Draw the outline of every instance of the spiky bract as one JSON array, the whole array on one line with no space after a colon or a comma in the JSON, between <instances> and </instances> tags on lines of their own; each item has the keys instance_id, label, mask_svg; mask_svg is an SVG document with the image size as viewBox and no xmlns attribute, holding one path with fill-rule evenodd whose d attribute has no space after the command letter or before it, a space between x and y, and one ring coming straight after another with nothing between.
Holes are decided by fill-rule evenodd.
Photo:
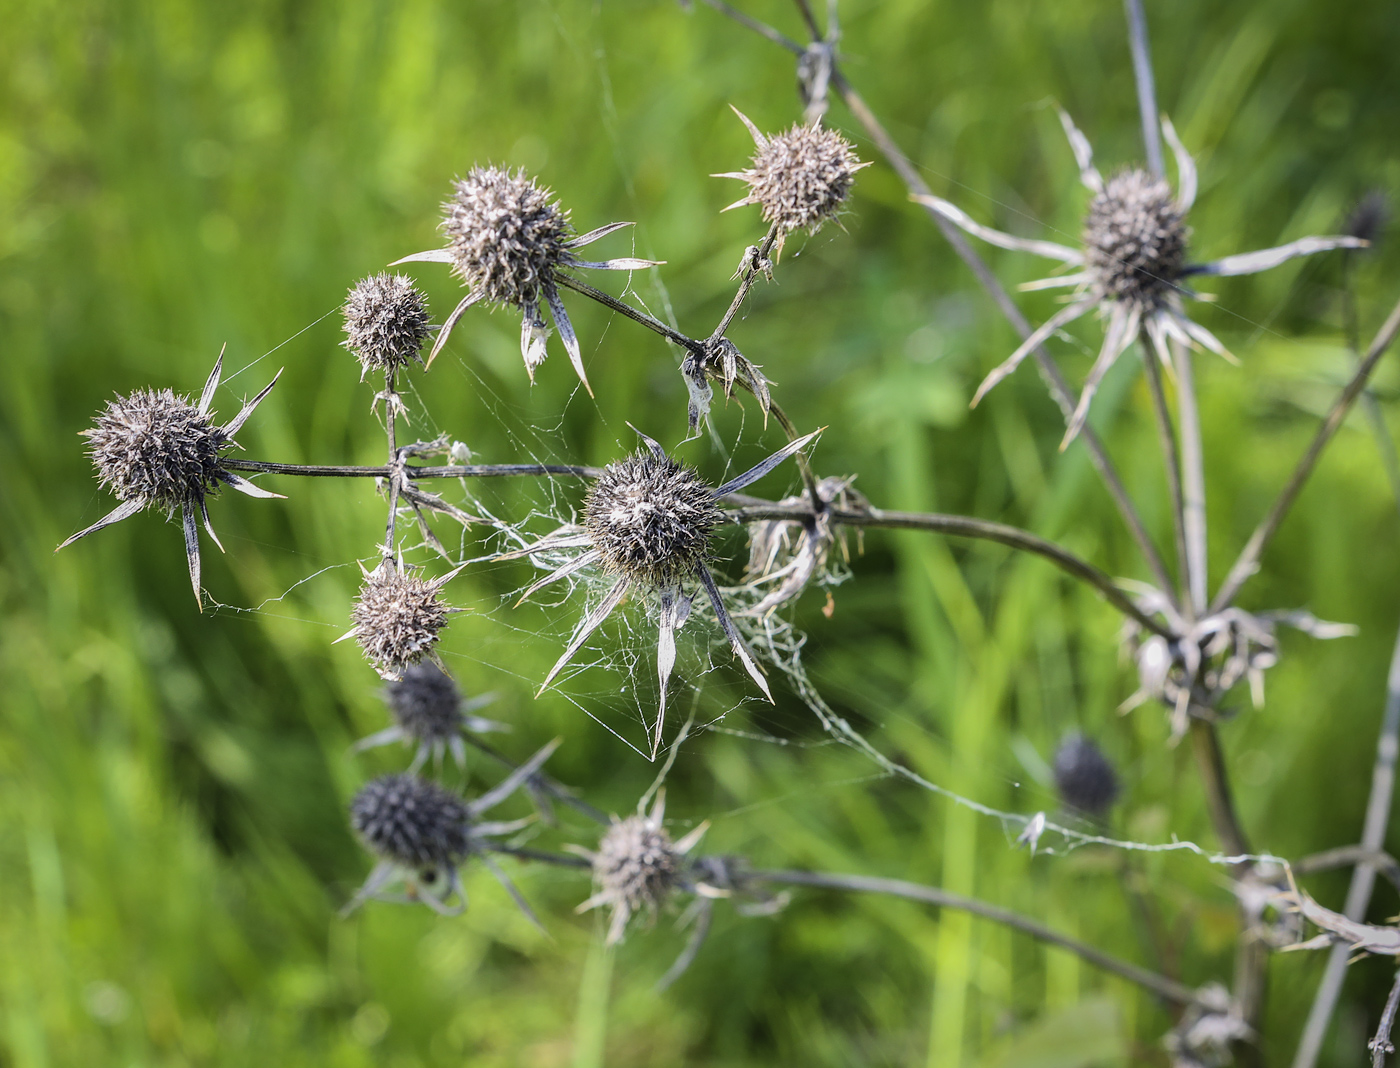
<instances>
[{"instance_id":1,"label":"spiky bract","mask_svg":"<svg viewBox=\"0 0 1400 1068\"><path fill-rule=\"evenodd\" d=\"M586 502L584 525L607 571L654 586L670 586L693 573L708 555L714 529L724 521L724 515L715 503L713 490L691 469L669 458L645 450L608 466L592 486Z\"/></svg>"},{"instance_id":2,"label":"spiky bract","mask_svg":"<svg viewBox=\"0 0 1400 1068\"><path fill-rule=\"evenodd\" d=\"M760 140L750 168L735 175L749 183L750 192L746 202L761 205L764 220L779 227L784 233L801 229L814 233L826 221L834 216L847 198L861 164L851 145L835 131L799 124L786 131Z\"/></svg>"},{"instance_id":3,"label":"spiky bract","mask_svg":"<svg viewBox=\"0 0 1400 1068\"><path fill-rule=\"evenodd\" d=\"M169 389L155 390L142 389L108 402L106 409L97 417L95 427L83 432L89 440L89 451L100 480L118 499L145 507L158 506L170 514L179 508L200 503L220 482L219 453L230 445L229 437L204 411Z\"/></svg>"},{"instance_id":4,"label":"spiky bract","mask_svg":"<svg viewBox=\"0 0 1400 1068\"><path fill-rule=\"evenodd\" d=\"M1099 298L1133 302L1144 312L1160 307L1182 273L1189 229L1184 222L1183 211L1167 183L1140 169L1128 169L1110 178L1091 201L1084 227L1085 261Z\"/></svg>"},{"instance_id":5,"label":"spiky bract","mask_svg":"<svg viewBox=\"0 0 1400 1068\"><path fill-rule=\"evenodd\" d=\"M442 230L447 234L454 272L488 301L524 307L536 305L555 268L566 260L566 244L571 234L568 213L551 200L551 193L520 171L513 173L501 167L474 167L465 178L455 181L453 195L443 206Z\"/></svg>"},{"instance_id":6,"label":"spiky bract","mask_svg":"<svg viewBox=\"0 0 1400 1068\"><path fill-rule=\"evenodd\" d=\"M426 298L406 275L382 273L361 279L350 291L344 306L345 334L344 346L359 359L363 375L373 368L392 372L416 360L421 361L420 349L432 331Z\"/></svg>"},{"instance_id":7,"label":"spiky bract","mask_svg":"<svg viewBox=\"0 0 1400 1068\"><path fill-rule=\"evenodd\" d=\"M1091 816L1099 817L1106 813L1120 794L1118 777L1111 764L1096 743L1081 733L1075 732L1066 737L1055 754L1053 768L1056 785L1062 800L1069 807Z\"/></svg>"},{"instance_id":8,"label":"spiky bract","mask_svg":"<svg viewBox=\"0 0 1400 1068\"><path fill-rule=\"evenodd\" d=\"M440 581L428 581L387 561L367 575L352 611L354 634L366 656L385 677L396 678L408 667L430 654L453 609L439 596Z\"/></svg>"},{"instance_id":9,"label":"spiky bract","mask_svg":"<svg viewBox=\"0 0 1400 1068\"><path fill-rule=\"evenodd\" d=\"M423 869L454 868L470 853L469 827L470 815L466 804L460 798L434 783L408 774L391 774L374 779L361 788L350 804L350 815L353 828L367 848L377 856L408 868Z\"/></svg>"},{"instance_id":10,"label":"spiky bract","mask_svg":"<svg viewBox=\"0 0 1400 1068\"><path fill-rule=\"evenodd\" d=\"M385 688L384 693L395 722L408 737L423 743L444 742L456 737L463 730L465 719L462 710L462 697L453 679L429 660L407 667L400 679L389 683Z\"/></svg>"},{"instance_id":11,"label":"spiky bract","mask_svg":"<svg viewBox=\"0 0 1400 1068\"><path fill-rule=\"evenodd\" d=\"M644 909L653 913L676 886L684 859L657 817L636 815L614 823L604 835L593 858L593 875L600 889L596 899L613 907L613 921L608 941L618 941L631 915Z\"/></svg>"}]
</instances>

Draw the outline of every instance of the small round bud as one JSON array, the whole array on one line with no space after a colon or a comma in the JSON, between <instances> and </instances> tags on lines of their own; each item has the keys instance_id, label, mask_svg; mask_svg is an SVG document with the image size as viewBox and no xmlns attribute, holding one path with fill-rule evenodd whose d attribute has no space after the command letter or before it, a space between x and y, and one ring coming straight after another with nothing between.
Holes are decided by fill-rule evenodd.
<instances>
[{"instance_id":1,"label":"small round bud","mask_svg":"<svg viewBox=\"0 0 1400 1068\"><path fill-rule=\"evenodd\" d=\"M443 230L448 236L454 271L474 290L479 290L488 301L519 306L535 306L556 267L567 261L566 243L571 236L568 214L550 199L552 194L519 171L514 174L503 168L477 167L454 183L454 193L444 205Z\"/></svg>"},{"instance_id":2,"label":"small round bud","mask_svg":"<svg viewBox=\"0 0 1400 1068\"><path fill-rule=\"evenodd\" d=\"M1134 302L1146 311L1161 306L1182 272L1188 233L1182 211L1166 182L1135 168L1111 177L1091 202L1084 228L1087 265L1101 298Z\"/></svg>"},{"instance_id":3,"label":"small round bud","mask_svg":"<svg viewBox=\"0 0 1400 1068\"><path fill-rule=\"evenodd\" d=\"M389 682L384 691L392 716L405 735L421 743L443 742L455 737L462 731L465 721L461 708L462 699L454 680L429 660L407 667L400 680Z\"/></svg>"},{"instance_id":4,"label":"small round bud","mask_svg":"<svg viewBox=\"0 0 1400 1068\"><path fill-rule=\"evenodd\" d=\"M588 493L583 524L608 571L654 586L667 586L692 573L708 554L713 531L725 518L713 499L713 491L691 469L673 460L646 451L607 466Z\"/></svg>"},{"instance_id":5,"label":"small round bud","mask_svg":"<svg viewBox=\"0 0 1400 1068\"><path fill-rule=\"evenodd\" d=\"M1113 767L1097 745L1081 733L1075 732L1066 737L1055 754L1053 765L1054 779L1062 801L1071 808L1094 817L1100 817L1107 812L1119 795L1119 782Z\"/></svg>"},{"instance_id":6,"label":"small round bud","mask_svg":"<svg viewBox=\"0 0 1400 1068\"><path fill-rule=\"evenodd\" d=\"M593 859L593 875L599 887L598 901L610 904L615 912L609 941L617 941L631 915L644 909L653 913L676 886L684 860L658 819L637 815L614 823L604 835Z\"/></svg>"},{"instance_id":7,"label":"small round bud","mask_svg":"<svg viewBox=\"0 0 1400 1068\"><path fill-rule=\"evenodd\" d=\"M409 278L399 274L380 273L360 280L350 291L344 306L345 334L344 346L357 357L362 367L362 378L371 368L392 372L416 360L421 360L420 350L431 331L426 299Z\"/></svg>"},{"instance_id":8,"label":"small round bud","mask_svg":"<svg viewBox=\"0 0 1400 1068\"><path fill-rule=\"evenodd\" d=\"M1372 189L1362 197L1348 216L1343 233L1375 244L1389 224L1391 213L1389 202L1385 192L1380 189Z\"/></svg>"},{"instance_id":9,"label":"small round bud","mask_svg":"<svg viewBox=\"0 0 1400 1068\"><path fill-rule=\"evenodd\" d=\"M431 651L452 610L439 595L441 580L428 581L398 568L388 561L366 576L352 611L355 635L366 656L384 676L396 679L409 665L416 663Z\"/></svg>"},{"instance_id":10,"label":"small round bud","mask_svg":"<svg viewBox=\"0 0 1400 1068\"><path fill-rule=\"evenodd\" d=\"M429 869L458 866L470 852L468 808L460 798L434 783L406 774L391 774L374 779L359 790L349 807L352 826L366 847L377 856L408 868Z\"/></svg>"},{"instance_id":11,"label":"small round bud","mask_svg":"<svg viewBox=\"0 0 1400 1068\"><path fill-rule=\"evenodd\" d=\"M851 145L837 133L819 126L794 125L790 130L766 138L766 143L760 143L750 168L742 174L751 187L748 202L761 205L764 220L779 227L783 232L804 229L814 233L827 220L833 217L848 196L860 163Z\"/></svg>"},{"instance_id":12,"label":"small round bud","mask_svg":"<svg viewBox=\"0 0 1400 1068\"><path fill-rule=\"evenodd\" d=\"M142 390L109 401L93 428L84 432L101 483L122 501L159 506L168 512L200 501L219 484L219 453L230 443L226 433L188 400L168 390Z\"/></svg>"}]
</instances>

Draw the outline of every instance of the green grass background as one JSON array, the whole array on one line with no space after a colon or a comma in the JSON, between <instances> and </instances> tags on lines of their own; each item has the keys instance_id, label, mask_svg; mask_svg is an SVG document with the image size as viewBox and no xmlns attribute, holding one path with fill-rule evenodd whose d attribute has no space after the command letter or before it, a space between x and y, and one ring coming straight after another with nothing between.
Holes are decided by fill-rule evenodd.
<instances>
[{"instance_id":1,"label":"green grass background","mask_svg":"<svg viewBox=\"0 0 1400 1068\"><path fill-rule=\"evenodd\" d=\"M479 867L464 873L473 904L461 919L380 904L335 917L369 866L342 816L353 790L404 754L346 755L350 742L384 725L377 680L349 643L332 648L383 517L369 484L277 482L285 503L225 495L211 509L229 555L205 548L205 587L228 608L196 612L174 528L147 514L53 556L53 545L107 511L76 435L110 396L149 384L196 392L222 344L230 371L277 350L219 392L220 413L287 368L242 438L250 456L298 462L378 462L383 440L333 312L355 279L438 241L435 219L451 178L479 161L527 166L557 191L580 229L635 219L635 251L668 264L633 280L635 298L693 334L709 331L733 293L729 274L762 230L755 208L721 214L751 147L730 103L771 131L798 118L791 57L708 10L640 0L317 0L217 5L180 0L3 0L0 42L0 1065L1011 1065L1040 1068L1166 1062L1156 1043L1173 1018L1134 989L1000 927L895 901L802 892L776 918L743 919L721 902L710 941L688 974L661 996L651 986L685 942L668 917L606 953L598 919L571 914L588 882L558 868L510 866L553 935L537 934ZM1027 369L969 413L966 399L1015 338L885 165L862 171L844 226L789 244L775 284L760 286L731 335L766 371L801 427L828 425L816 461L885 506L960 511L1031 527L1124 577L1147 577L1080 447L1058 454L1061 419ZM1214 844L1187 748L1171 749L1160 709L1114 714L1136 682L1119 657L1116 615L1040 561L930 537L872 532L828 620L814 591L796 609L813 675L831 702L890 756L982 803L1027 814L1056 804L1036 764L1075 726L1098 737L1126 783L1113 834ZM1096 851L1030 858L1000 828L825 742L811 714L781 685L776 707L755 704L725 656L704 676L695 634L686 661L702 720L729 713L681 754L668 784L673 831L711 819L706 845L769 867L804 866L923 880L1003 904L1192 983L1228 977L1235 917L1221 871L1192 858ZM1365 189L1400 187L1397 8L1393 4L1148 2L1161 100L1202 167L1193 248L1208 257L1331 231ZM854 1L843 5L846 69L933 186L982 219L1032 235L1075 234L1085 202L1049 100L1072 111L1109 169L1142 153L1121 6L1116 0ZM1360 626L1360 637L1325 644L1287 633L1265 705L1223 728L1244 821L1258 848L1292 856L1357 840L1397 616L1396 512L1373 439L1359 417L1339 436L1242 600L1248 608L1300 607ZM1341 258L1334 254L1203 286L1220 299L1196 312L1244 361L1200 360L1214 575L1223 574L1348 373ZM567 295L598 400L582 395L558 345L530 389L519 360L513 314L472 311L431 373L414 375L416 431L450 431L484 461L609 461L634 446L628 420L672 446L684 436L684 394L673 356L655 336ZM579 605L511 612L501 601L527 569L479 566L456 578L444 655L468 691L494 690L518 760L556 734L567 740L549 766L603 809L629 812L656 771L585 714L632 733L654 669L646 621L611 632L615 660L534 701ZM1094 416L1162 545L1170 536L1147 394L1125 359ZM1387 961L1353 966L1325 1063L1359 1065L1390 979ZM1289 1056L1323 958L1298 953L1274 959L1266 1050L1272 1063ZM777 445L776 431L734 405L716 414L731 466L703 440L680 451L714 478ZM1395 299L1400 253L1386 241L1349 271L1364 334ZM518 518L578 502L573 487L513 485L481 490L497 513ZM1074 379L1086 373L1099 332L1091 322L1054 346ZM1040 276L1041 260L992 250L988 258L1008 285ZM442 268L416 269L440 318L459 293ZM540 844L591 843L594 829L567 813ZM800 37L794 8L758 0L744 7ZM1161 961L1124 888L1155 902ZM1318 899L1339 906L1345 875L1312 880ZM839 102L829 119L875 158ZM1398 376L1385 364L1376 391L1390 409ZM1050 296L1019 298L1032 319L1054 310ZM794 488L787 469L759 485L775 497ZM1382 884L1371 918L1398 911ZM628 255L626 234L594 249Z\"/></svg>"}]
</instances>

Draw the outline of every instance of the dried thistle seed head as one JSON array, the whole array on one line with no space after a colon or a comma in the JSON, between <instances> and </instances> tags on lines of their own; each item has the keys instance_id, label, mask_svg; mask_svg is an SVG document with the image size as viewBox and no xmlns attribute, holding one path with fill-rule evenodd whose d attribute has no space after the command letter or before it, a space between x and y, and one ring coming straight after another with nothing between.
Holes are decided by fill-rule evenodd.
<instances>
[{"instance_id":1,"label":"dried thistle seed head","mask_svg":"<svg viewBox=\"0 0 1400 1068\"><path fill-rule=\"evenodd\" d=\"M668 586L693 572L707 557L714 529L724 521L723 513L714 502L713 491L689 468L667 457L644 451L607 466L591 488L586 501L584 525L607 571L655 586Z\"/></svg>"},{"instance_id":2,"label":"dried thistle seed head","mask_svg":"<svg viewBox=\"0 0 1400 1068\"><path fill-rule=\"evenodd\" d=\"M1091 816L1099 817L1105 814L1119 795L1119 782L1112 765L1094 742L1079 732L1074 732L1065 738L1054 756L1053 771L1057 788L1063 802L1069 807Z\"/></svg>"},{"instance_id":3,"label":"dried thistle seed head","mask_svg":"<svg viewBox=\"0 0 1400 1068\"><path fill-rule=\"evenodd\" d=\"M406 668L400 680L390 682L385 688L384 693L394 719L405 735L417 741L430 743L449 740L461 732L465 724L461 696L454 681L431 661L424 661Z\"/></svg>"},{"instance_id":4,"label":"dried thistle seed head","mask_svg":"<svg viewBox=\"0 0 1400 1068\"><path fill-rule=\"evenodd\" d=\"M359 596L352 609L353 632L367 657L386 678L398 678L406 668L430 654L453 609L438 595L442 580L429 581L399 568L391 561L386 561L374 571L366 574Z\"/></svg>"},{"instance_id":5,"label":"dried thistle seed head","mask_svg":"<svg viewBox=\"0 0 1400 1068\"><path fill-rule=\"evenodd\" d=\"M614 823L604 835L593 858L593 873L600 890L596 900L610 904L614 910L613 936L609 940L616 941L631 915L644 909L653 913L676 886L683 863L683 855L676 848L658 818L636 815Z\"/></svg>"},{"instance_id":6,"label":"dried thistle seed head","mask_svg":"<svg viewBox=\"0 0 1400 1068\"><path fill-rule=\"evenodd\" d=\"M448 235L454 270L473 290L480 291L486 300L518 306L536 305L555 268L567 261L566 243L571 235L568 213L551 200L551 194L520 171L513 174L504 168L476 167L454 183L454 193L444 205L443 231Z\"/></svg>"},{"instance_id":7,"label":"dried thistle seed head","mask_svg":"<svg viewBox=\"0 0 1400 1068\"><path fill-rule=\"evenodd\" d=\"M1361 239L1374 244L1389 224L1391 213L1388 198L1382 189L1372 189L1362 197L1348 216L1343 232L1348 235Z\"/></svg>"},{"instance_id":8,"label":"dried thistle seed head","mask_svg":"<svg viewBox=\"0 0 1400 1068\"><path fill-rule=\"evenodd\" d=\"M92 429L82 432L89 440L89 451L101 483L122 501L162 507L167 513L202 500L219 484L219 453L230 444L227 434L191 402L169 390L142 390L109 402Z\"/></svg>"},{"instance_id":9,"label":"dried thistle seed head","mask_svg":"<svg viewBox=\"0 0 1400 1068\"><path fill-rule=\"evenodd\" d=\"M434 783L406 774L391 774L374 779L361 788L352 801L349 809L352 826L366 847L377 856L408 868L431 869L457 867L470 852L469 827L470 818L467 806L460 798Z\"/></svg>"},{"instance_id":10,"label":"dried thistle seed head","mask_svg":"<svg viewBox=\"0 0 1400 1068\"><path fill-rule=\"evenodd\" d=\"M1189 230L1178 202L1165 181L1137 168L1114 175L1091 201L1084 228L1087 267L1101 298L1133 302L1145 311L1161 307L1182 272Z\"/></svg>"},{"instance_id":11,"label":"dried thistle seed head","mask_svg":"<svg viewBox=\"0 0 1400 1068\"><path fill-rule=\"evenodd\" d=\"M836 132L817 126L795 125L787 131L768 137L763 135L741 114L757 146L750 168L723 176L739 178L749 183L750 193L740 204L760 204L765 221L778 226L783 233L800 229L815 233L825 221L834 216L849 194L856 173L862 166L851 145Z\"/></svg>"},{"instance_id":12,"label":"dried thistle seed head","mask_svg":"<svg viewBox=\"0 0 1400 1068\"><path fill-rule=\"evenodd\" d=\"M420 349L431 332L430 318L425 297L405 275L381 273L360 280L350 291L344 306L345 334L344 346L357 357L362 367L362 378L371 368L392 372L416 360L421 360Z\"/></svg>"}]
</instances>

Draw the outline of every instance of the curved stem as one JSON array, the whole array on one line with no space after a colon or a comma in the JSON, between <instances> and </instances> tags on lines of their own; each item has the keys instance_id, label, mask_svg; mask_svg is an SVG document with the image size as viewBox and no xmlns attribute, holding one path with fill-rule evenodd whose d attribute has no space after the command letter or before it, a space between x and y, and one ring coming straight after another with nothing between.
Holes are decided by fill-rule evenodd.
<instances>
[{"instance_id":1,"label":"curved stem","mask_svg":"<svg viewBox=\"0 0 1400 1068\"><path fill-rule=\"evenodd\" d=\"M772 884L805 886L851 892L884 894L945 908L952 908L989 919L1071 952L1092 964L1140 986L1166 1001L1185 1006L1197 1002L1197 993L1184 984L1113 956L1052 929L1033 919L1003 908L937 888L893 879L853 875L829 874L801 871L752 871L745 874L746 880L766 882Z\"/></svg>"},{"instance_id":2,"label":"curved stem","mask_svg":"<svg viewBox=\"0 0 1400 1068\"><path fill-rule=\"evenodd\" d=\"M1062 547L1021 529L967 516L889 511L872 507L861 511L833 509L828 513L832 522L849 526L912 529L995 542L1044 557L1072 576L1096 588L1110 603L1148 629L1167 638L1176 637L1162 622L1146 614L1125 595L1107 574ZM727 513L732 521L740 524L760 520L779 520L810 521L814 514L807 504L774 504L732 494L728 499L740 506Z\"/></svg>"}]
</instances>

